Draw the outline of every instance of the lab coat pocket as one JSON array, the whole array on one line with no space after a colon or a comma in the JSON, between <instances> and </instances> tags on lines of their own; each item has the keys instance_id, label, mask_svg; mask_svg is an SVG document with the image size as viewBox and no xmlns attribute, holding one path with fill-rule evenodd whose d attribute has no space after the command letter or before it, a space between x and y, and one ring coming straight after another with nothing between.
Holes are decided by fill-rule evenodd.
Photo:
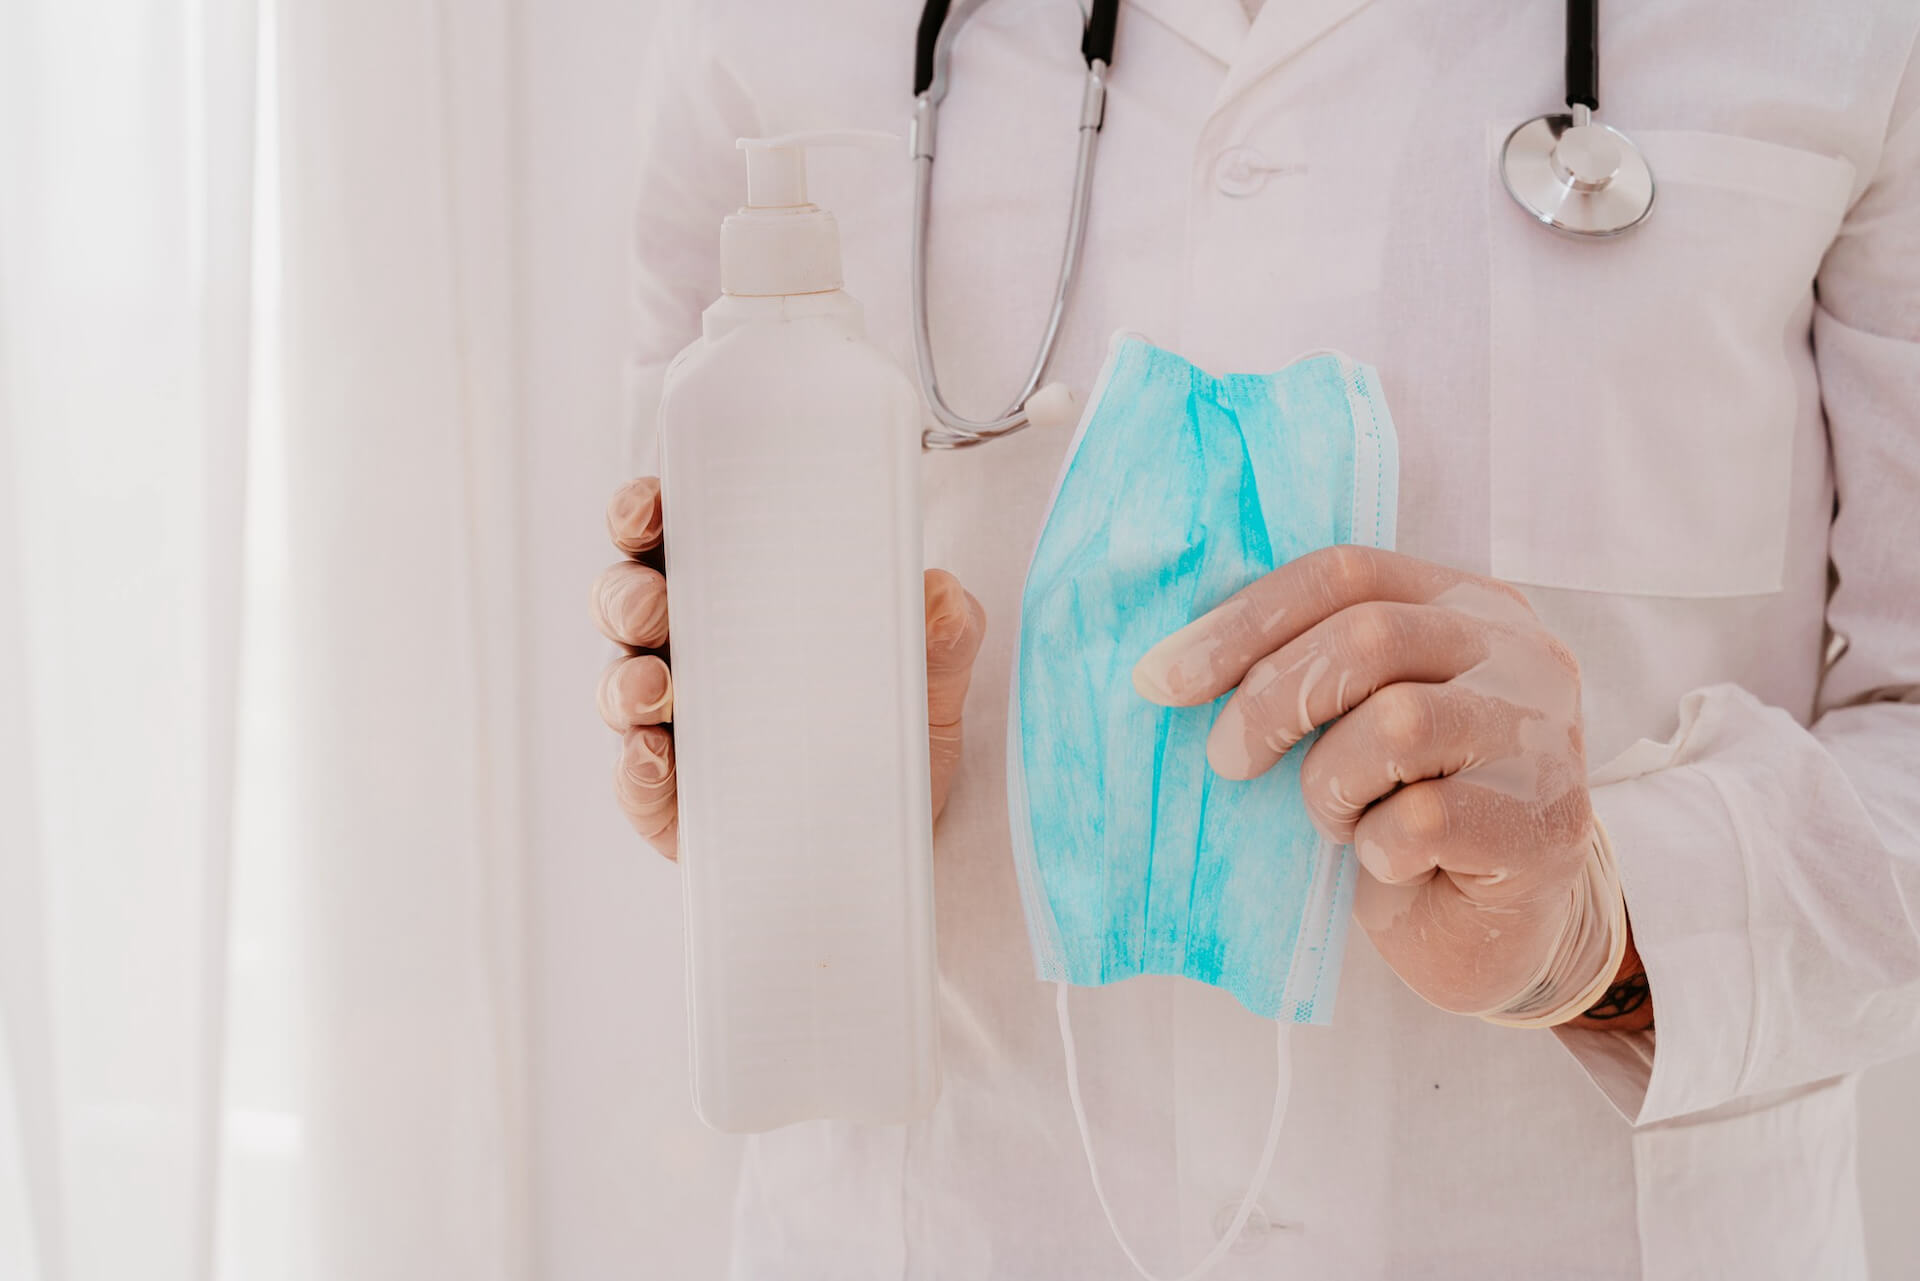
<instances>
[{"instance_id":1,"label":"lab coat pocket","mask_svg":"<svg viewBox=\"0 0 1920 1281\"><path fill-rule=\"evenodd\" d=\"M1773 1094L1740 1099L1716 1109L1639 1127L1632 1132L1642 1270L1644 1281L1689 1281L1704 1277L1739 1278L1743 1281L1868 1281L1856 1170L1856 1077L1841 1077ZM1782 1231L1755 1232L1759 1223L1788 1225Z\"/></svg>"},{"instance_id":2,"label":"lab coat pocket","mask_svg":"<svg viewBox=\"0 0 1920 1281\"><path fill-rule=\"evenodd\" d=\"M1613 240L1583 240L1557 234L1529 219L1495 187L1489 214L1490 340L1491 572L1524 584L1624 594L1706 598L1771 593L1782 587L1798 395L1795 354L1804 351L1813 277L1843 215L1854 180L1851 162L1771 142L1720 133L1636 131L1657 183L1653 212L1642 226ZM1489 132L1495 158L1508 127Z\"/></svg>"}]
</instances>

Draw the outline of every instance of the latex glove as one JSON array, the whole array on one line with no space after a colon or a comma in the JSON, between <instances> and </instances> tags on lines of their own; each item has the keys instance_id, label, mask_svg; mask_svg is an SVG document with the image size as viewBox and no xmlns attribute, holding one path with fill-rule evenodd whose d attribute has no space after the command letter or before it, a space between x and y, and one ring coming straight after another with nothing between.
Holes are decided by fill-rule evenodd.
<instances>
[{"instance_id":1,"label":"latex glove","mask_svg":"<svg viewBox=\"0 0 1920 1281\"><path fill-rule=\"evenodd\" d=\"M1311 553L1260 579L1150 649L1133 670L1138 691L1168 706L1200 704L1235 690L1214 721L1206 752L1218 775L1237 780L1259 776L1316 727L1328 726L1301 763L1304 799L1315 824L1331 841L1354 844L1364 872L1356 886L1355 915L1387 962L1413 990L1441 1008L1515 1022L1559 1022L1592 1005L1612 979L1626 945L1626 920L1611 853L1591 811L1586 779L1578 664L1514 586L1392 553L1346 545Z\"/></svg>"},{"instance_id":2,"label":"latex glove","mask_svg":"<svg viewBox=\"0 0 1920 1281\"><path fill-rule=\"evenodd\" d=\"M668 604L660 550L662 523L658 478L644 475L618 488L607 509L607 527L614 546L628 558L606 569L593 584L590 609L597 628L625 651L607 666L599 682L597 701L602 719L624 737L614 776L615 798L637 832L667 858L677 858L677 806L671 729L673 694L670 670ZM983 607L947 570L925 571L930 771L933 816L942 813L959 760L962 740L962 709L987 619Z\"/></svg>"}]
</instances>

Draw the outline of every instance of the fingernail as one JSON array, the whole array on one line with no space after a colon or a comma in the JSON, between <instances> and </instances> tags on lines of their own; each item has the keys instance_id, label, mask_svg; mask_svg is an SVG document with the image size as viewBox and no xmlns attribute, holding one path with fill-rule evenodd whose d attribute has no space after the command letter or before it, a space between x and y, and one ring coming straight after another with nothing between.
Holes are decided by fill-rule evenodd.
<instances>
[{"instance_id":1,"label":"fingernail","mask_svg":"<svg viewBox=\"0 0 1920 1281\"><path fill-rule=\"evenodd\" d=\"M631 691L635 699L642 697L649 688L655 691L649 700L636 708L636 715L645 717L658 716L662 719L667 719L666 712L671 693L671 680L664 665L652 662L636 663L641 673L639 688Z\"/></svg>"},{"instance_id":2,"label":"fingernail","mask_svg":"<svg viewBox=\"0 0 1920 1281\"><path fill-rule=\"evenodd\" d=\"M965 612L957 612L943 609L927 620L926 629L927 642L929 646L947 647L957 643L964 633L966 620Z\"/></svg>"},{"instance_id":3,"label":"fingernail","mask_svg":"<svg viewBox=\"0 0 1920 1281\"><path fill-rule=\"evenodd\" d=\"M667 776L668 764L663 742L656 746L655 736L643 731L636 735L635 741L642 754L636 759L630 759L628 770L637 782L647 785L657 784Z\"/></svg>"},{"instance_id":4,"label":"fingernail","mask_svg":"<svg viewBox=\"0 0 1920 1281\"><path fill-rule=\"evenodd\" d=\"M671 686L664 682L660 694L645 706L639 709L638 715L662 722L672 721L671 696Z\"/></svg>"},{"instance_id":5,"label":"fingernail","mask_svg":"<svg viewBox=\"0 0 1920 1281\"><path fill-rule=\"evenodd\" d=\"M1133 684L1137 692L1151 701L1173 704L1183 697L1182 691L1190 687L1195 675L1191 647L1204 622L1204 618L1186 625L1157 642L1139 659L1132 671Z\"/></svg>"},{"instance_id":6,"label":"fingernail","mask_svg":"<svg viewBox=\"0 0 1920 1281\"><path fill-rule=\"evenodd\" d=\"M609 515L609 521L615 540L624 546L630 544L650 543L659 531L661 512L657 498L659 491L658 481L649 478L624 490L617 498ZM637 530L630 527L643 510L647 511L647 522Z\"/></svg>"},{"instance_id":7,"label":"fingernail","mask_svg":"<svg viewBox=\"0 0 1920 1281\"><path fill-rule=\"evenodd\" d=\"M1385 850L1378 843L1368 840L1362 840L1357 847L1357 855L1364 869L1375 879L1384 883L1390 883L1391 871Z\"/></svg>"},{"instance_id":8,"label":"fingernail","mask_svg":"<svg viewBox=\"0 0 1920 1281\"><path fill-rule=\"evenodd\" d=\"M1246 725L1240 709L1234 702L1229 702L1217 716L1207 742L1206 751L1209 765L1221 778L1243 782L1254 774L1252 755L1248 747Z\"/></svg>"}]
</instances>

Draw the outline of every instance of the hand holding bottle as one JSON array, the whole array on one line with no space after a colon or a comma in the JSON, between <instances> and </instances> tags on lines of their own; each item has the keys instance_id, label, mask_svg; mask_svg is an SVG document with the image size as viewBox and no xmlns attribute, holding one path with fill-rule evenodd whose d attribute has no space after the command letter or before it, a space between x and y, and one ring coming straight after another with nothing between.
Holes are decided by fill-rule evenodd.
<instances>
[{"instance_id":1,"label":"hand holding bottle","mask_svg":"<svg viewBox=\"0 0 1920 1281\"><path fill-rule=\"evenodd\" d=\"M608 506L607 527L613 544L627 558L606 569L593 584L591 610L598 629L626 650L602 672L597 699L602 718L624 738L613 780L616 799L637 832L665 857L677 858L677 812L671 720L673 703L666 583L662 571L660 486L657 477L641 476L619 487ZM932 810L936 820L942 811L959 759L962 741L962 709L986 623L984 607L948 571L925 570L927 676Z\"/></svg>"}]
</instances>

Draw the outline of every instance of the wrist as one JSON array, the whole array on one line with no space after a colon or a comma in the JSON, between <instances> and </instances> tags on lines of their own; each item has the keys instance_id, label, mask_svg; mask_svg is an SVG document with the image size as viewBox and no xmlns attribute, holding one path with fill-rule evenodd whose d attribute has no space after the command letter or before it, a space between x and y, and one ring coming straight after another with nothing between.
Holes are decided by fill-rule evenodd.
<instances>
[{"instance_id":1,"label":"wrist","mask_svg":"<svg viewBox=\"0 0 1920 1281\"><path fill-rule=\"evenodd\" d=\"M1625 953L1612 981L1596 1003L1564 1026L1574 1028L1620 1032L1634 1032L1651 1028L1654 1023L1653 1001L1643 962L1634 944L1629 920Z\"/></svg>"}]
</instances>

